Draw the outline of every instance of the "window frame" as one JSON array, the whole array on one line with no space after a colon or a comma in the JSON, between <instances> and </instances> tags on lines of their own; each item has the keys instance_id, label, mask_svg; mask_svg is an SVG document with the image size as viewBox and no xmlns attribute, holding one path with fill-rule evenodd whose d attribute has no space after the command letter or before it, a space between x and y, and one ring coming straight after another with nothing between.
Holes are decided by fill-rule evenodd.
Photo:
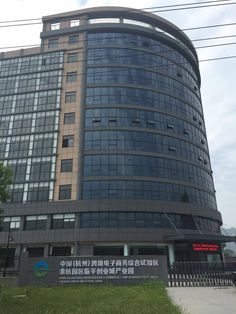
<instances>
[{"instance_id":1,"label":"window frame","mask_svg":"<svg viewBox=\"0 0 236 314\"><path fill-rule=\"evenodd\" d=\"M67 63L73 63L78 62L78 58L79 54L77 52L75 53L68 53L67 58Z\"/></svg>"},{"instance_id":2,"label":"window frame","mask_svg":"<svg viewBox=\"0 0 236 314\"><path fill-rule=\"evenodd\" d=\"M62 159L61 162L61 166L60 171L63 173L72 172L73 170L73 159Z\"/></svg>"},{"instance_id":3,"label":"window frame","mask_svg":"<svg viewBox=\"0 0 236 314\"><path fill-rule=\"evenodd\" d=\"M62 148L65 148L74 147L74 135L72 134L70 135L63 135L62 142ZM69 145L65 145L67 140L68 144ZM72 141L72 145L71 143Z\"/></svg>"},{"instance_id":4,"label":"window frame","mask_svg":"<svg viewBox=\"0 0 236 314\"><path fill-rule=\"evenodd\" d=\"M67 72L66 77L66 82L68 83L72 83L77 81L77 71L73 71L71 72Z\"/></svg>"},{"instance_id":5,"label":"window frame","mask_svg":"<svg viewBox=\"0 0 236 314\"><path fill-rule=\"evenodd\" d=\"M58 199L61 200L71 200L72 188L72 184L61 184L63 185L59 185L59 192Z\"/></svg>"},{"instance_id":6,"label":"window frame","mask_svg":"<svg viewBox=\"0 0 236 314\"><path fill-rule=\"evenodd\" d=\"M58 48L59 44L59 38L52 38L48 40L48 47L49 49Z\"/></svg>"},{"instance_id":7,"label":"window frame","mask_svg":"<svg viewBox=\"0 0 236 314\"><path fill-rule=\"evenodd\" d=\"M66 92L65 95L65 103L71 103L76 102L76 91L69 91L71 92Z\"/></svg>"},{"instance_id":8,"label":"window frame","mask_svg":"<svg viewBox=\"0 0 236 314\"><path fill-rule=\"evenodd\" d=\"M64 115L63 124L66 125L71 124L75 124L75 112L71 112L67 113L64 113Z\"/></svg>"},{"instance_id":9,"label":"window frame","mask_svg":"<svg viewBox=\"0 0 236 314\"><path fill-rule=\"evenodd\" d=\"M78 44L79 40L79 35L69 35L68 42L69 45L73 45Z\"/></svg>"}]
</instances>

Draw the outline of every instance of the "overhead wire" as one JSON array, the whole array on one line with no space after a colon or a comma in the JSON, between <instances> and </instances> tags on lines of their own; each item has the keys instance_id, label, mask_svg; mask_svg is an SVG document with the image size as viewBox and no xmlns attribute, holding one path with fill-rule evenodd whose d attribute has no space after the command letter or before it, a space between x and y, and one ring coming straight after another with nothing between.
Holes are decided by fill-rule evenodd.
<instances>
[{"instance_id":1,"label":"overhead wire","mask_svg":"<svg viewBox=\"0 0 236 314\"><path fill-rule=\"evenodd\" d=\"M236 24L236 22L232 22L234 23L227 23L211 25L199 26L198 27L186 28L180 29L180 31L188 31L204 29L209 28L225 27L230 26L235 26ZM22 45L14 46L10 46L0 47L0 49L11 49L15 48L34 47L39 47L43 45L41 43L41 45L38 43L39 44ZM210 40L223 38L234 37L236 36L235 34L231 35L221 36L215 37L203 38L190 40L189 38L189 40L193 42L196 41ZM84 40L79 40L79 43L85 42L89 41L86 39L82 39ZM164 31L159 31L158 29L158 33L167 33ZM69 42L62 42L61 40L60 44L66 44ZM119 38L118 36L117 38Z\"/></svg>"},{"instance_id":2,"label":"overhead wire","mask_svg":"<svg viewBox=\"0 0 236 314\"><path fill-rule=\"evenodd\" d=\"M219 27L232 25L236 25L236 23L228 23L224 24L221 24L205 26L201 26L192 28L184 29L182 30L192 30L208 28L215 27ZM223 43L211 45L201 46L195 47L195 49L200 49L217 47L224 46L235 45L236 43L232 42L233 43ZM218 60L231 59L236 57L233 55L231 56L226 56L201 60L198 62L202 62ZM236 35L225 35L227 36L222 36L205 38L192 40L193 41L210 40L224 38L235 37ZM4 47L0 48L1 49L8 48L6 49L13 48L34 47L40 47L44 44L40 45L33 44L31 45L26 45L14 46ZM231 1L229 0L220 0L216 1L205 1L200 3L210 3L214 2ZM86 39L84 40L80 40L79 43L84 42L89 40ZM76 62L85 62L88 60L80 60ZM183 4L179 4L177 5L171 5L174 6L180 6ZM187 5L194 4L192 3L188 3ZM161 6L164 7L170 7L168 6ZM60 42L61 45L64 42ZM23 20L17 20L20 21L25 21ZM34 19L29 19L32 20L36 20ZM163 53L164 51L160 52ZM4 23L2 22L0 22L0 23ZM179 42L179 43L183 44L180 42Z\"/></svg>"},{"instance_id":3,"label":"overhead wire","mask_svg":"<svg viewBox=\"0 0 236 314\"><path fill-rule=\"evenodd\" d=\"M138 52L139 54L138 56L142 55L144 56L149 54L168 59L172 64L172 66L175 65L180 66L185 64L185 63L181 62L178 62L165 55L164 54L169 52L173 50L165 50L157 52L146 51L135 49L132 46L128 48L127 47L123 48L111 47L108 48L124 49L130 49ZM93 59L94 63L88 65L91 65L95 67L101 66L105 66L106 63L102 63L103 60L107 60L109 58L105 57L98 57ZM197 61L200 62L214 61L232 59L236 57L236 56L232 55L233 56L227 56L211 58ZM209 45L196 47L196 49L213 48L221 46L230 45L236 45L236 41L232 43L228 43ZM136 67L145 70L149 70L149 71L153 69L151 64L141 68L139 64L130 64L130 66ZM130 54L128 55L119 55L115 57L117 58L123 58L138 57L134 54ZM81 59L77 61L74 61L73 64L87 62L88 60L88 56L87 58ZM33 66L25 66L24 68L21 68L21 71L25 69L30 70L31 67L35 70L35 65L31 65ZM59 51L63 51L59 49L56 50L48 51L43 52L45 53L45 54ZM108 47L104 47L99 46L101 47L91 47L91 49L103 49ZM113 63L118 67L119 67L123 64L118 63L118 64ZM107 62L107 64L112 64L112 62ZM78 72L78 75L84 75L84 73L79 74ZM184 69L188 72L189 72L187 68ZM115 58L111 55L111 59ZM141 47L134 47L137 48L143 48ZM73 53L73 49L72 52L69 53ZM186 64L190 62L186 62ZM95 62L97 61L98 63Z\"/></svg>"},{"instance_id":4,"label":"overhead wire","mask_svg":"<svg viewBox=\"0 0 236 314\"><path fill-rule=\"evenodd\" d=\"M124 9L123 12L129 12L140 13L137 11L141 10L140 14L142 14L146 12L142 12L142 10L152 10L150 11L146 11L148 13L158 13L175 11L195 9L212 7L230 5L235 5L236 3L236 2L229 2L232 0L215 0L213 1L208 1L196 2L179 4L173 5L169 5L154 7L145 8L137 9ZM24 24L17 23L19 24L7 24L8 23L20 22L29 21L41 20L41 18L34 18L32 19L4 21L1 21L0 24L6 24L8 25L0 25L0 28L7 27L11 27L24 26L31 25L42 24L42 22L22 23ZM157 9L168 8L173 7L170 9L158 10L154 10L152 9ZM198 5L196 6L188 7L188 6L196 4ZM228 2L226 3L217 3L219 2ZM205 4L208 3L208 5L202 5L200 4ZM181 9L176 7L181 6Z\"/></svg>"}]
</instances>

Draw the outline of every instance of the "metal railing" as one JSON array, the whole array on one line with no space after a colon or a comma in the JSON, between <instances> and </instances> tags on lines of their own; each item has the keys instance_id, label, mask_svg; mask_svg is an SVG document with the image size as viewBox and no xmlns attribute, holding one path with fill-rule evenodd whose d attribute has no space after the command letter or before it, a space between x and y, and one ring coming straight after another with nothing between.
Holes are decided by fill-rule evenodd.
<instances>
[{"instance_id":1,"label":"metal railing","mask_svg":"<svg viewBox=\"0 0 236 314\"><path fill-rule=\"evenodd\" d=\"M3 256L5 257L0 257L0 276L3 277L11 275L15 275L19 273L20 263L20 257L16 257L8 256L9 257Z\"/></svg>"},{"instance_id":2,"label":"metal railing","mask_svg":"<svg viewBox=\"0 0 236 314\"><path fill-rule=\"evenodd\" d=\"M170 287L197 286L232 286L233 273L236 269L236 259L235 261L225 262L175 262L169 267L168 272L168 279Z\"/></svg>"}]
</instances>

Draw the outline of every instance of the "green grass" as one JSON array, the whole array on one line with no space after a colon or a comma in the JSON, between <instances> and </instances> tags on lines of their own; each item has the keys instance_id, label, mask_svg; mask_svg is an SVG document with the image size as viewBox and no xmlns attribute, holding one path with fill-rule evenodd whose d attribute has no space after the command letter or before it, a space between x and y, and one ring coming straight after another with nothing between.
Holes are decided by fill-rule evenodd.
<instances>
[{"instance_id":1,"label":"green grass","mask_svg":"<svg viewBox=\"0 0 236 314\"><path fill-rule=\"evenodd\" d=\"M181 310L172 304L163 285L153 282L138 285L118 286L110 286L106 285L94 286L70 286L41 288L35 287L11 288L3 288L0 303L0 314L60 314L72 314L76 313L87 314L96 314L100 313L109 314L166 314L180 314ZM22 297L15 297L20 294Z\"/></svg>"}]
</instances>

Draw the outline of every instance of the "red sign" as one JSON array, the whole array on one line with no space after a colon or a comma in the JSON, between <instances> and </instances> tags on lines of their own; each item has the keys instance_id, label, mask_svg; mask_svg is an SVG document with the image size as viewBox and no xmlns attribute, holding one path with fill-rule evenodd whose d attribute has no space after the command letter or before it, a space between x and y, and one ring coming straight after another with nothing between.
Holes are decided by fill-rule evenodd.
<instances>
[{"instance_id":1,"label":"red sign","mask_svg":"<svg viewBox=\"0 0 236 314\"><path fill-rule=\"evenodd\" d=\"M210 244L194 243L193 245L192 243L192 247L193 251L208 251L212 252L217 251L221 248L220 247L218 244Z\"/></svg>"}]
</instances>

